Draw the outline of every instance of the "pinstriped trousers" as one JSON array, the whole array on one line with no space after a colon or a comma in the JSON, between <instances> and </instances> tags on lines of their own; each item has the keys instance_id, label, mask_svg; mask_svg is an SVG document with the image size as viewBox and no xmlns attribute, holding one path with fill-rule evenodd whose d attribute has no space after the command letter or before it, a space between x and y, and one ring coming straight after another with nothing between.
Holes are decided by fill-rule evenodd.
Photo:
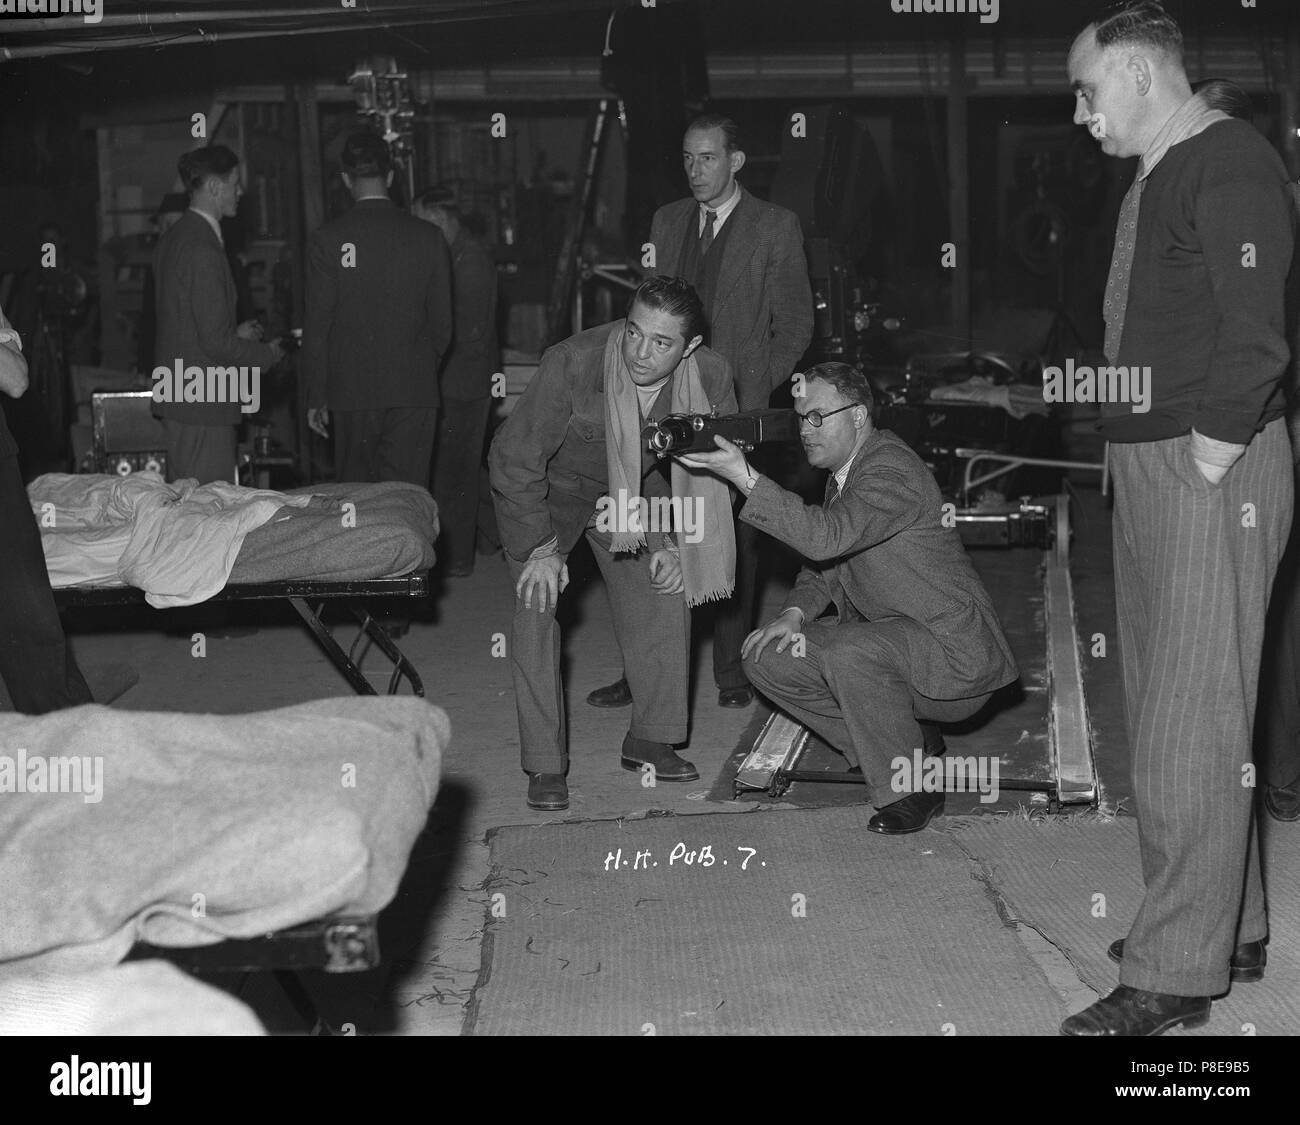
<instances>
[{"instance_id":1,"label":"pinstriped trousers","mask_svg":"<svg viewBox=\"0 0 1300 1125\"><path fill-rule=\"evenodd\" d=\"M1261 430L1218 485L1208 483L1192 459L1190 435L1156 442L1111 444L1115 484L1114 563L1119 635L1145 896L1125 943L1120 982L1132 988L1184 996L1216 996L1228 990L1230 957L1235 944L1266 937L1267 922L1253 809L1252 736L1267 604L1291 525L1294 497L1289 440L1282 419Z\"/></svg>"}]
</instances>

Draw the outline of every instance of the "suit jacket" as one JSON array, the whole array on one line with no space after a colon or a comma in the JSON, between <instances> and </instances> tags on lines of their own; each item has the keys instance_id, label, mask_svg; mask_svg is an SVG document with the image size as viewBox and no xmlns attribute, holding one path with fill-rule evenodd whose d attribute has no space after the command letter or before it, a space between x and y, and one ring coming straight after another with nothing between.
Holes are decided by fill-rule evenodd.
<instances>
[{"instance_id":1,"label":"suit jacket","mask_svg":"<svg viewBox=\"0 0 1300 1125\"><path fill-rule=\"evenodd\" d=\"M477 401L491 397L492 377L499 369L496 328L497 274L495 262L484 245L460 230L450 247L453 281L454 336L450 352L445 358L441 379L441 392L445 398L464 401Z\"/></svg>"},{"instance_id":2,"label":"suit jacket","mask_svg":"<svg viewBox=\"0 0 1300 1125\"><path fill-rule=\"evenodd\" d=\"M492 443L489 458L490 478L502 544L511 557L521 561L555 535L561 552L568 554L586 528L600 497L608 492L603 356L608 336L621 330L625 322L621 320L580 333L545 350L538 370ZM694 353L708 401L722 414L736 411L730 364L703 345ZM654 455L642 449L643 496L671 495L670 485ZM660 391L648 418L661 418L670 411L672 381ZM653 549L663 544L649 534L646 543Z\"/></svg>"},{"instance_id":3,"label":"suit jacket","mask_svg":"<svg viewBox=\"0 0 1300 1125\"><path fill-rule=\"evenodd\" d=\"M725 225L731 228L721 261L713 307L707 310L709 346L727 358L735 372L739 408L745 410L766 407L773 389L788 380L812 338L813 304L800 226L795 213L753 197L741 187L742 197ZM693 197L660 207L653 219L650 239L655 249L655 272L676 277L680 271L683 244L688 231L698 230L699 204Z\"/></svg>"},{"instance_id":4,"label":"suit jacket","mask_svg":"<svg viewBox=\"0 0 1300 1125\"><path fill-rule=\"evenodd\" d=\"M366 199L316 231L308 241L303 363L307 378L307 408L329 407L333 410L433 408L439 405L438 372L453 335L451 261L445 238L435 226L407 214L388 199ZM351 265L343 265L346 246L354 248Z\"/></svg>"},{"instance_id":5,"label":"suit jacket","mask_svg":"<svg viewBox=\"0 0 1300 1125\"><path fill-rule=\"evenodd\" d=\"M236 288L221 240L204 217L190 209L159 239L154 256L155 298L157 333L153 356L155 364L172 370L179 359L184 367L257 367L264 377L275 359L270 345L237 336ZM229 403L163 403L155 405L155 413L182 423L196 425L238 425L242 417L239 402Z\"/></svg>"},{"instance_id":6,"label":"suit jacket","mask_svg":"<svg viewBox=\"0 0 1300 1125\"><path fill-rule=\"evenodd\" d=\"M889 430L875 430L853 461L842 494L828 507L805 506L801 498L761 476L741 512L740 517L800 551L807 558L784 608L799 608L810 622L834 604L840 623L904 617L920 625L929 640L918 640L909 655L915 691L934 699L962 699L992 691L1014 680L1019 673L990 599L965 552L956 529L942 526L942 497L932 475L915 452Z\"/></svg>"}]
</instances>

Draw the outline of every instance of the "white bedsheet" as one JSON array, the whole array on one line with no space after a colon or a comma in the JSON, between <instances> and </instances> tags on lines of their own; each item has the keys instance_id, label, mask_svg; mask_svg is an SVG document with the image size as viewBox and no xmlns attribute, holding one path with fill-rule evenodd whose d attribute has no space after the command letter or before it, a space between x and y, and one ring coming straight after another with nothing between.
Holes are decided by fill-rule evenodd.
<instances>
[{"instance_id":1,"label":"white bedsheet","mask_svg":"<svg viewBox=\"0 0 1300 1125\"><path fill-rule=\"evenodd\" d=\"M28 485L29 498L42 534L42 543L52 586L123 584L143 589L150 605L160 608L188 605L203 601L224 589L247 534L269 521L282 506L306 507L312 496L246 488L220 482L200 486L191 478L168 485L158 473L145 471L126 476L45 474Z\"/></svg>"}]
</instances>

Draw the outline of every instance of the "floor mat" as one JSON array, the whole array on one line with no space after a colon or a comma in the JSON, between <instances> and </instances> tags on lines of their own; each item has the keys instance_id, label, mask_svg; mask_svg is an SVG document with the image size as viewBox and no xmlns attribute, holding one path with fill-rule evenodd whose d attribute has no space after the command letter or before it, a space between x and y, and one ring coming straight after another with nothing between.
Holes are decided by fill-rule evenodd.
<instances>
[{"instance_id":1,"label":"floor mat","mask_svg":"<svg viewBox=\"0 0 1300 1125\"><path fill-rule=\"evenodd\" d=\"M1033 927L1064 954L1084 982L1101 996L1117 986L1119 968L1106 957L1107 946L1126 935L1143 897L1136 819L1126 817L1108 821L1067 818L1031 822L1015 818L988 818L958 829L952 838L986 867L992 886L1016 919ZM1199 1030L1180 1034L1233 1035L1300 1033L1300 828L1264 820L1263 849L1271 931L1265 980L1234 986L1226 999L1214 1001L1210 1022Z\"/></svg>"},{"instance_id":2,"label":"floor mat","mask_svg":"<svg viewBox=\"0 0 1300 1125\"><path fill-rule=\"evenodd\" d=\"M865 831L872 809L862 807L701 815L504 828L493 834L482 973L465 1030L473 1034L1055 1034L1064 1012L1057 996L976 877L978 870L947 833L932 830L894 839Z\"/></svg>"}]
</instances>

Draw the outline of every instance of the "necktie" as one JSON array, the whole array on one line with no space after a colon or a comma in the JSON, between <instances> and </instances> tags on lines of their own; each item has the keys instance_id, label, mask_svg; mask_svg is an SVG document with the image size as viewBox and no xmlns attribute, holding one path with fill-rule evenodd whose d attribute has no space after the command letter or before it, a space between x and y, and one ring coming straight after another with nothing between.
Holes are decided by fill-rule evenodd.
<instances>
[{"instance_id":1,"label":"necktie","mask_svg":"<svg viewBox=\"0 0 1300 1125\"><path fill-rule=\"evenodd\" d=\"M1122 337L1136 246L1136 238L1141 199L1146 180L1139 177L1131 186L1124 199L1117 227L1112 263L1105 293L1104 306L1105 331L1104 352L1108 361L1113 364L1117 363Z\"/></svg>"},{"instance_id":2,"label":"necktie","mask_svg":"<svg viewBox=\"0 0 1300 1125\"><path fill-rule=\"evenodd\" d=\"M839 488L838 479L832 474L828 480L824 508L829 508L838 497L840 491Z\"/></svg>"},{"instance_id":3,"label":"necktie","mask_svg":"<svg viewBox=\"0 0 1300 1125\"><path fill-rule=\"evenodd\" d=\"M714 230L717 217L717 211L706 209L705 214L706 221L704 229L701 236L701 254L706 254L711 246L714 239Z\"/></svg>"}]
</instances>

